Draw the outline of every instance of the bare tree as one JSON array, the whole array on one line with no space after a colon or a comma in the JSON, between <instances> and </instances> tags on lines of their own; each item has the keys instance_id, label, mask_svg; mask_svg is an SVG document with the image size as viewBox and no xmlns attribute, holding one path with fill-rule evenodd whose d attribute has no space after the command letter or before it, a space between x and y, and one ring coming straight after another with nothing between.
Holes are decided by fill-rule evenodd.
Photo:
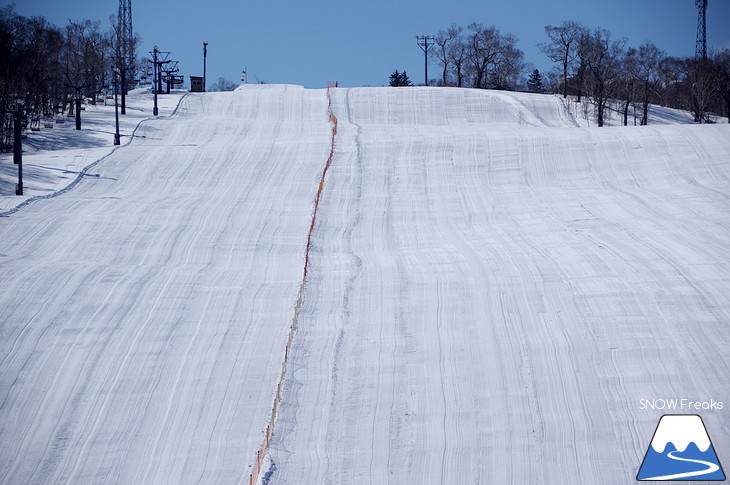
<instances>
[{"instance_id":1,"label":"bare tree","mask_svg":"<svg viewBox=\"0 0 730 485\"><path fill-rule=\"evenodd\" d=\"M514 90L518 83L521 75L525 69L524 54L521 50L516 47L517 43L517 38L511 34L501 35L501 49L494 64L494 68L490 74L490 80L489 87L496 89L509 90Z\"/></svg>"},{"instance_id":2,"label":"bare tree","mask_svg":"<svg viewBox=\"0 0 730 485\"><path fill-rule=\"evenodd\" d=\"M70 22L65 31L65 43L62 56L64 69L65 85L71 90L75 100L76 120L76 129L81 130L80 106L84 95L94 98L103 80L108 68L107 61L107 53L108 44L104 36L99 30L99 23L85 20L80 22Z\"/></svg>"},{"instance_id":3,"label":"bare tree","mask_svg":"<svg viewBox=\"0 0 730 485\"><path fill-rule=\"evenodd\" d=\"M597 123L599 127L604 126L605 111L608 101L612 95L611 88L618 75L620 65L619 61L622 55L623 47L623 42L612 41L610 33L606 29L597 28L589 35L588 44L587 66L591 74L590 84L591 88L591 96L596 106L597 114Z\"/></svg>"},{"instance_id":4,"label":"bare tree","mask_svg":"<svg viewBox=\"0 0 730 485\"><path fill-rule=\"evenodd\" d=\"M637 88L638 82L636 78L633 74L636 70L637 59L635 54L636 50L632 48L627 51L621 62L622 68L618 71L616 80L615 93L622 101L622 109L623 125L628 126L628 115L630 107L637 97Z\"/></svg>"},{"instance_id":5,"label":"bare tree","mask_svg":"<svg viewBox=\"0 0 730 485\"><path fill-rule=\"evenodd\" d=\"M457 87L462 87L464 82L467 53L468 50L465 39L461 35L451 43L448 50L448 55L453 66L454 80Z\"/></svg>"},{"instance_id":6,"label":"bare tree","mask_svg":"<svg viewBox=\"0 0 730 485\"><path fill-rule=\"evenodd\" d=\"M669 57L660 61L660 70L663 81L657 90L661 97L663 103L674 108L690 111L696 122L701 123L710 122L709 114L711 110L719 108L719 104L722 94L718 92L717 85L713 71L713 59L703 59L675 58Z\"/></svg>"},{"instance_id":7,"label":"bare tree","mask_svg":"<svg viewBox=\"0 0 730 485\"><path fill-rule=\"evenodd\" d=\"M657 88L660 104L664 106L669 106L680 109L685 109L689 107L683 103L682 95L683 85L686 77L685 73L684 62L682 59L675 57L666 57L660 60L659 69L659 74L663 81Z\"/></svg>"},{"instance_id":8,"label":"bare tree","mask_svg":"<svg viewBox=\"0 0 730 485\"><path fill-rule=\"evenodd\" d=\"M0 109L7 111L13 109L9 104L20 98L25 102L25 111L35 116L49 111L64 94L60 74L60 54L64 43L62 33L54 26L41 17L26 18L16 14L11 6L0 9Z\"/></svg>"},{"instance_id":9,"label":"bare tree","mask_svg":"<svg viewBox=\"0 0 730 485\"><path fill-rule=\"evenodd\" d=\"M437 48L432 51L433 55L442 67L442 85L447 86L449 83L448 78L450 67L452 63L452 44L462 41L460 38L463 28L453 23L448 29L439 31L435 37L435 41Z\"/></svg>"},{"instance_id":10,"label":"bare tree","mask_svg":"<svg viewBox=\"0 0 730 485\"><path fill-rule=\"evenodd\" d=\"M581 38L585 33L586 28L574 21L563 21L560 26L546 26L545 31L549 39L549 43L542 43L538 45L542 52L546 54L551 61L559 63L562 68L562 74L563 96L567 98L568 92L568 76L570 65L575 61L577 54L577 46Z\"/></svg>"},{"instance_id":11,"label":"bare tree","mask_svg":"<svg viewBox=\"0 0 730 485\"><path fill-rule=\"evenodd\" d=\"M471 31L468 37L468 49L466 58L473 76L472 82L472 86L478 88L486 88L487 69L496 60L499 50L497 35L498 35L497 29L494 27L485 28L481 23L470 23L467 28Z\"/></svg>"},{"instance_id":12,"label":"bare tree","mask_svg":"<svg viewBox=\"0 0 730 485\"><path fill-rule=\"evenodd\" d=\"M126 95L129 89L134 83L134 78L139 67L137 56L138 47L141 42L140 38L136 33L132 35L131 44L128 38L125 38L125 33L117 15L112 15L110 18L110 29L108 34L109 38L112 62L114 68L118 69L123 80L121 94L121 114L126 114Z\"/></svg>"},{"instance_id":13,"label":"bare tree","mask_svg":"<svg viewBox=\"0 0 730 485\"><path fill-rule=\"evenodd\" d=\"M232 81L226 79L220 76L217 81L208 89L208 91L215 92L232 91L236 89L239 85Z\"/></svg>"},{"instance_id":14,"label":"bare tree","mask_svg":"<svg viewBox=\"0 0 730 485\"><path fill-rule=\"evenodd\" d=\"M494 26L486 27L479 23L471 23L468 27L470 33L467 39L465 59L472 77L472 87L479 88L491 88L510 89L514 88L517 78L524 67L523 59L524 55L516 46L517 38L509 34L503 35Z\"/></svg>"},{"instance_id":15,"label":"bare tree","mask_svg":"<svg viewBox=\"0 0 730 485\"><path fill-rule=\"evenodd\" d=\"M588 70L588 60L590 56L592 48L592 37L590 31L586 30L581 31L578 41L576 52L575 66L576 71L573 80L573 86L577 93L577 102L580 103L585 88L586 74Z\"/></svg>"},{"instance_id":16,"label":"bare tree","mask_svg":"<svg viewBox=\"0 0 730 485\"><path fill-rule=\"evenodd\" d=\"M708 59L699 59L690 59L685 62L685 67L687 74L687 79L692 81L690 92L691 108L695 122L702 123L709 122L708 109L711 103L714 92L713 82L711 72L711 61Z\"/></svg>"},{"instance_id":17,"label":"bare tree","mask_svg":"<svg viewBox=\"0 0 730 485\"><path fill-rule=\"evenodd\" d=\"M91 99L91 104L95 104L96 95L104 84L107 73L109 69L109 48L110 46L108 36L100 30L100 23L97 21L83 20L80 22L70 22L66 32L79 38L70 40L69 47L76 46L75 42L79 42L78 48L80 49L81 61L83 69L88 77L87 84L86 95Z\"/></svg>"},{"instance_id":18,"label":"bare tree","mask_svg":"<svg viewBox=\"0 0 730 485\"><path fill-rule=\"evenodd\" d=\"M712 79L714 87L724 105L725 115L730 123L730 49L727 49L715 55L712 61Z\"/></svg>"},{"instance_id":19,"label":"bare tree","mask_svg":"<svg viewBox=\"0 0 730 485\"><path fill-rule=\"evenodd\" d=\"M641 125L647 125L649 106L653 97L655 96L656 89L662 78L660 68L662 60L666 57L665 53L652 43L648 41L638 48L631 48L627 50L625 61L625 69L628 73L630 78L634 80L638 85L638 93L641 99L642 109Z\"/></svg>"}]
</instances>

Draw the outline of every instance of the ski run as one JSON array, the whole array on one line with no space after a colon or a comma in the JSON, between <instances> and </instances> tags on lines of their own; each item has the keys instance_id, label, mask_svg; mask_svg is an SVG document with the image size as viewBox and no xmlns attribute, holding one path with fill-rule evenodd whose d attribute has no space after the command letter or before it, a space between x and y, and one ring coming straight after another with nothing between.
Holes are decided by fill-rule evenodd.
<instances>
[{"instance_id":1,"label":"ski run","mask_svg":"<svg viewBox=\"0 0 730 485\"><path fill-rule=\"evenodd\" d=\"M694 125L684 114L656 107L649 127L591 127L574 103L555 96L450 88L368 88L313 90L287 85L245 85L232 93L174 94L157 120L143 113L127 123L123 146L114 150L91 141L27 154L26 199L11 197L12 154L1 155L0 247L0 484L249 484L262 443L269 441L257 482L273 484L632 484L661 412L640 407L649 398L730 401L730 125ZM727 412L711 410L702 414L721 460L730 461L730 419ZM271 439L265 436L277 400Z\"/></svg>"}]
</instances>

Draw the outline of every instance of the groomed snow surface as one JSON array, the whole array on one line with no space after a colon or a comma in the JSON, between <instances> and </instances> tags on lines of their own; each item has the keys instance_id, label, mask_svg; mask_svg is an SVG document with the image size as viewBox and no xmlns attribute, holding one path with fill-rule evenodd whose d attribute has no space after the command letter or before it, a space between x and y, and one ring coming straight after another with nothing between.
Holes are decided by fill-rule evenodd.
<instances>
[{"instance_id":1,"label":"groomed snow surface","mask_svg":"<svg viewBox=\"0 0 730 485\"><path fill-rule=\"evenodd\" d=\"M681 125L673 114L648 127L585 128L570 105L553 96L440 88L331 89L332 110L338 121L334 158L326 176L313 233L304 295L263 481L273 484L484 484L631 484L663 411L640 409L640 399L673 398L730 403L730 125ZM246 483L269 418L302 276L315 195L329 151L331 131L325 90L248 85L232 93L191 94L183 98L174 116L141 122L133 140L91 168L74 188L54 198L36 200L0 221L0 483L139 484ZM726 409L701 412L721 462L730 448L730 420Z\"/></svg>"}]
</instances>

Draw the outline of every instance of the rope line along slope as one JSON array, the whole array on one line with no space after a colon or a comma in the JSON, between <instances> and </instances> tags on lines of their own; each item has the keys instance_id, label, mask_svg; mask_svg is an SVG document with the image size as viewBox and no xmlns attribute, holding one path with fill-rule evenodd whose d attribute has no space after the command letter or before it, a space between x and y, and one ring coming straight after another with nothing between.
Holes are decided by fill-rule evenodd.
<instances>
[{"instance_id":1,"label":"rope line along slope","mask_svg":"<svg viewBox=\"0 0 730 485\"><path fill-rule=\"evenodd\" d=\"M264 459L268 452L270 440L276 421L284 383L286 379L286 374L288 359L298 324L298 316L303 303L309 267L309 254L312 242L312 237L316 222L317 214L324 187L326 175L334 157L335 145L335 139L337 132L337 118L333 115L330 89L334 85L329 85L326 92L328 103L327 113L332 126L331 130L330 151L322 172L314 202L314 207L307 237L304 266L298 295L286 345L274 401L262 444L256 454L255 460L248 481L249 485L258 483Z\"/></svg>"}]
</instances>

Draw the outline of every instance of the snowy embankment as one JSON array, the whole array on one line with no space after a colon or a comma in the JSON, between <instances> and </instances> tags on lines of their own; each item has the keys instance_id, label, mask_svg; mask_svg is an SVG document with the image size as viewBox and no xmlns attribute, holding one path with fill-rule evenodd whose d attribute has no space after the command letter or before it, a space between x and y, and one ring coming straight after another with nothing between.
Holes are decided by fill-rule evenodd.
<instances>
[{"instance_id":1,"label":"snowy embankment","mask_svg":"<svg viewBox=\"0 0 730 485\"><path fill-rule=\"evenodd\" d=\"M269 483L367 483L632 484L661 411L640 410L640 399L670 397L729 400L730 283L730 127L678 125L596 129L577 128L559 98L509 93L414 88L334 90L333 110L339 121L335 157L328 176L315 230L307 287L271 452L274 467ZM729 416L716 411L703 414L718 449L730 449Z\"/></svg>"},{"instance_id":2,"label":"snowy embankment","mask_svg":"<svg viewBox=\"0 0 730 485\"><path fill-rule=\"evenodd\" d=\"M0 483L142 484L235 483L246 480L268 418L303 269L306 236L311 220L311 203L331 144L324 92L288 86L252 87L234 93L189 95L174 117L143 122L132 142L109 156L72 190L56 198L36 201L0 221L0 309Z\"/></svg>"},{"instance_id":3,"label":"snowy embankment","mask_svg":"<svg viewBox=\"0 0 730 485\"><path fill-rule=\"evenodd\" d=\"M107 100L107 104L86 105L82 113L82 130L75 130L75 118L59 117L64 123L54 123L51 129L42 124L39 132L27 130L27 138L23 140L23 166L24 196L15 196L15 189L18 178L18 168L13 163L13 153L0 154L0 214L14 209L32 198L53 196L70 185L77 183L81 178L95 175L86 173L86 169L115 150L113 143L115 128L114 100ZM153 96L147 88L131 90L126 99L126 115L119 115L121 147L129 143L141 123L152 118L153 106ZM186 91L176 90L169 95L159 95L158 100L159 116L172 115Z\"/></svg>"}]
</instances>

